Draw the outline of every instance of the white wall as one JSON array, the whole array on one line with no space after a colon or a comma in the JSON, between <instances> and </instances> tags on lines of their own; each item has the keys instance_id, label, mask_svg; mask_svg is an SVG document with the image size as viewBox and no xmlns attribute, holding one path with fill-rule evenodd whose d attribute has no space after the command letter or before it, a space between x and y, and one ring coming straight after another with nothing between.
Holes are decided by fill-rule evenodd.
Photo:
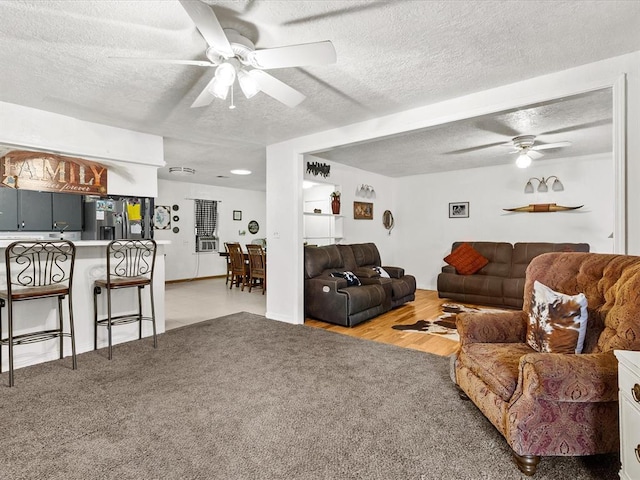
<instances>
[{"instance_id":1,"label":"white wall","mask_svg":"<svg viewBox=\"0 0 640 480\"><path fill-rule=\"evenodd\" d=\"M640 179L640 136L635 134L640 128L640 51L578 67L450 100L339 128L301 137L267 147L267 215L270 250L268 281L272 286L267 293L267 317L299 324L304 322L303 300L302 217L302 202L303 154L440 124L615 85L614 91L618 96L623 89L626 94L626 102L620 106L614 97L615 112L622 112L622 121L614 117L614 138L622 138L626 144L620 149L614 147L614 154L626 160L626 165L615 173L621 179L626 175L627 185L634 186ZM626 233L626 251L631 254L640 254L640 189L627 188L625 192L616 192L620 209L616 212L617 222ZM411 228L405 218L397 218L398 224L392 235L406 234L406 229ZM404 233L399 229L405 224Z\"/></svg>"},{"instance_id":2,"label":"white wall","mask_svg":"<svg viewBox=\"0 0 640 480\"><path fill-rule=\"evenodd\" d=\"M305 159L305 171L306 169L306 161L316 161L330 165L330 176L326 178L318 177L305 173L304 179L312 181L336 184L341 192L341 207L343 238L339 243L351 244L355 243L374 242L378 247L384 265L394 265L395 248L393 244L395 229L390 237L382 222L382 215L385 210L391 210L397 223L401 217L396 216L394 204L395 189L393 187L396 179L387 177L345 165L332 162L308 155ZM373 220L354 219L353 201L373 203ZM362 184L372 186L375 190L375 198L369 198L356 195L357 190Z\"/></svg>"},{"instance_id":3,"label":"white wall","mask_svg":"<svg viewBox=\"0 0 640 480\"><path fill-rule=\"evenodd\" d=\"M172 222L170 230L154 230L154 238L158 240L170 240L172 244L165 246L166 260L166 280L174 280L213 276L226 274L226 260L217 253L195 253L195 226L194 199L217 200L218 204L220 249L224 250L224 242L239 242L243 246L256 238L266 238L266 229L265 192L252 191L165 180L159 179L158 184L158 196L155 200L155 205L178 206L179 210L171 214L179 216L179 221ZM261 229L255 234L251 234L248 229L248 223L252 220L257 221ZM242 221L233 221L233 210L242 210ZM177 234L171 230L176 226L180 228ZM239 233L245 231L244 235Z\"/></svg>"},{"instance_id":4,"label":"white wall","mask_svg":"<svg viewBox=\"0 0 640 480\"><path fill-rule=\"evenodd\" d=\"M614 169L611 154L585 157L535 161L532 167L522 170L513 165L507 165L402 178L396 182L398 215L407 220L398 223L395 248L398 264L417 277L418 288L436 289L436 278L443 264L442 258L450 252L451 244L455 241L554 242L589 243L593 252L613 253L613 240L607 237L613 232L614 210ZM564 191L554 192L549 181L549 191L545 193L524 194L524 187L530 177L546 177L557 175L564 185ZM502 209L524 206L533 203L555 203L566 206L585 206L574 211L547 213L522 213L506 212ZM470 202L469 218L448 218L448 202ZM534 189L539 182L533 181Z\"/></svg>"},{"instance_id":5,"label":"white wall","mask_svg":"<svg viewBox=\"0 0 640 480\"><path fill-rule=\"evenodd\" d=\"M157 168L165 165L163 154L163 138L159 136L84 121L62 115L4 102L0 102L0 144L59 153L94 160L104 164L109 167L107 181L108 194L156 197L157 193Z\"/></svg>"}]
</instances>

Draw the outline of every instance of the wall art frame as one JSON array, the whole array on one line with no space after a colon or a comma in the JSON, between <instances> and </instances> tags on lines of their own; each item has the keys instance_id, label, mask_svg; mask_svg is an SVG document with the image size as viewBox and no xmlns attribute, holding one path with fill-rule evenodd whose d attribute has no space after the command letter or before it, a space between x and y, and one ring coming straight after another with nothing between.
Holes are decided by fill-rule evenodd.
<instances>
[{"instance_id":1,"label":"wall art frame","mask_svg":"<svg viewBox=\"0 0 640 480\"><path fill-rule=\"evenodd\" d=\"M238 210L233 210L233 220L236 221L241 221L242 219L242 211Z\"/></svg>"},{"instance_id":2,"label":"wall art frame","mask_svg":"<svg viewBox=\"0 0 640 480\"><path fill-rule=\"evenodd\" d=\"M449 218L469 218L469 202L450 202L449 205Z\"/></svg>"},{"instance_id":3,"label":"wall art frame","mask_svg":"<svg viewBox=\"0 0 640 480\"><path fill-rule=\"evenodd\" d=\"M171 228L171 211L169 206L156 205L154 208L153 221L154 229L159 230L167 230Z\"/></svg>"},{"instance_id":4,"label":"wall art frame","mask_svg":"<svg viewBox=\"0 0 640 480\"><path fill-rule=\"evenodd\" d=\"M353 203L354 219L358 219L373 220L373 203L367 202L360 202L354 201Z\"/></svg>"}]
</instances>

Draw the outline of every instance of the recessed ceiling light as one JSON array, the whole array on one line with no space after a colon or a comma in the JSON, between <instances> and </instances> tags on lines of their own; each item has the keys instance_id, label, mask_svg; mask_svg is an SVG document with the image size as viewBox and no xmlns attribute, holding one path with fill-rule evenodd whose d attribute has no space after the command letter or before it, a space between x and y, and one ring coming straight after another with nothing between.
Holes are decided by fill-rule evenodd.
<instances>
[{"instance_id":1,"label":"recessed ceiling light","mask_svg":"<svg viewBox=\"0 0 640 480\"><path fill-rule=\"evenodd\" d=\"M250 175L252 172L250 170L242 169L234 169L229 172L236 175Z\"/></svg>"},{"instance_id":2,"label":"recessed ceiling light","mask_svg":"<svg viewBox=\"0 0 640 480\"><path fill-rule=\"evenodd\" d=\"M183 176L187 176L195 174L195 169L187 167L170 167L169 170L170 173L176 175Z\"/></svg>"}]
</instances>

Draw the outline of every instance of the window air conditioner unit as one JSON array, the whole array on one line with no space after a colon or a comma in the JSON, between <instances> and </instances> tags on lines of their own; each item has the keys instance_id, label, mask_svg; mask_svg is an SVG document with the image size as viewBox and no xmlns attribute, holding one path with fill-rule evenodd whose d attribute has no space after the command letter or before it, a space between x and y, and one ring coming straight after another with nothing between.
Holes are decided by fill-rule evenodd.
<instances>
[{"instance_id":1,"label":"window air conditioner unit","mask_svg":"<svg viewBox=\"0 0 640 480\"><path fill-rule=\"evenodd\" d=\"M217 245L218 241L217 237L199 237L197 247L198 247L197 252L202 253L215 252L218 250Z\"/></svg>"}]
</instances>

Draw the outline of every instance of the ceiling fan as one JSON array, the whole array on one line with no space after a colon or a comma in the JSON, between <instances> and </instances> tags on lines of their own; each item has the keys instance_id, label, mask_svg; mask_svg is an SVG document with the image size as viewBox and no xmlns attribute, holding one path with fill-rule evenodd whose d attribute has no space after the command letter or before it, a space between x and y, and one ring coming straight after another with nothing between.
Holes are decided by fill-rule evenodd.
<instances>
[{"instance_id":1,"label":"ceiling fan","mask_svg":"<svg viewBox=\"0 0 640 480\"><path fill-rule=\"evenodd\" d=\"M542 150L565 147L572 145L572 143L568 141L564 141L546 144L544 143L535 145L536 135L520 135L513 138L511 142L500 144L502 146L513 147L513 149L507 153L513 154L517 153L516 165L520 168L526 168L531 164L532 160L541 158L544 155L538 151Z\"/></svg>"},{"instance_id":2,"label":"ceiling fan","mask_svg":"<svg viewBox=\"0 0 640 480\"><path fill-rule=\"evenodd\" d=\"M253 42L233 29L222 27L211 7L198 0L178 0L208 45L205 54L208 60L185 60L145 59L150 61L163 63L215 67L215 74L192 104L191 108L202 107L211 104L214 98L226 99L231 89L232 95L231 108L236 108L233 104L233 86L237 78L241 90L247 98L251 98L261 91L288 106L295 107L304 100L306 96L263 70L291 67L330 64L336 62L336 53L332 43L327 41L256 50Z\"/></svg>"}]
</instances>

